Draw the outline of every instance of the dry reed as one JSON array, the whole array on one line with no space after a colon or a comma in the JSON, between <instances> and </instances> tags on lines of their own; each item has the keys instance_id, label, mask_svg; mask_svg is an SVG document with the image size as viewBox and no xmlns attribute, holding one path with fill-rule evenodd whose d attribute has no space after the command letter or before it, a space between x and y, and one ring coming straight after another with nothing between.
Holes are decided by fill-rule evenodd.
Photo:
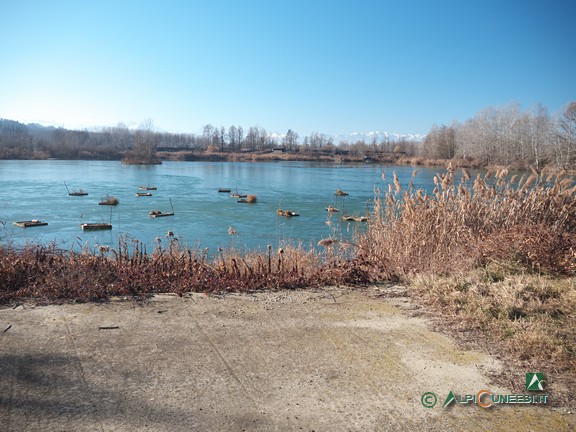
<instances>
[{"instance_id":1,"label":"dry reed","mask_svg":"<svg viewBox=\"0 0 576 432\"><path fill-rule=\"evenodd\" d=\"M514 185L515 178L507 179L507 169L476 176L471 189L468 184L469 175L466 171L459 182L455 181L454 170L449 167L447 173L435 175L436 188L432 194L410 188L402 193L396 177L384 195L376 191L375 207L367 234L358 240L358 256L373 263L374 270L383 269L384 273L400 276L421 273L449 274L489 264L493 260L515 260L539 271L573 275L576 271L576 189L573 179L555 176L547 182L542 175L533 174Z\"/></svg>"}]
</instances>

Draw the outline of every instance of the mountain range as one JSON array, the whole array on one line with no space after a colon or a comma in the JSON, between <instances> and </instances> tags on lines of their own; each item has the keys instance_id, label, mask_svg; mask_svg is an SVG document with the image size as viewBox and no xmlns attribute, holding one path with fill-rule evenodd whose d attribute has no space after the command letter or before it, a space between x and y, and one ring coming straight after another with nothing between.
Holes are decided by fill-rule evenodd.
<instances>
[{"instance_id":1,"label":"mountain range","mask_svg":"<svg viewBox=\"0 0 576 432\"><path fill-rule=\"evenodd\" d=\"M335 144L345 142L353 144L359 141L363 141L368 144L374 141L378 143L389 141L423 141L426 135L414 134L404 134L376 131L370 131L368 132L356 132L345 134L329 135L331 134L322 134L327 138L331 138ZM17 124L21 126L27 127L30 132L37 132L55 130L57 127L50 125L44 125L36 123L30 123L26 124L15 121L4 119L0 120L5 123ZM122 124L130 130L137 130L139 125L135 123L131 124ZM281 141L285 134L272 133L272 137ZM165 133L170 133L163 129L158 127L153 128L156 132ZM100 128L91 127L86 130L99 131ZM71 128L75 130L81 130L81 128ZM303 139L302 135L300 138Z\"/></svg>"},{"instance_id":2,"label":"mountain range","mask_svg":"<svg viewBox=\"0 0 576 432\"><path fill-rule=\"evenodd\" d=\"M412 134L402 134L377 131L371 131L364 133L356 132L348 134L342 134L333 136L333 140L337 143L342 142L355 143L359 141L363 141L366 143L370 143L375 140L376 142L397 141L405 140L410 141L423 141L426 135Z\"/></svg>"}]
</instances>

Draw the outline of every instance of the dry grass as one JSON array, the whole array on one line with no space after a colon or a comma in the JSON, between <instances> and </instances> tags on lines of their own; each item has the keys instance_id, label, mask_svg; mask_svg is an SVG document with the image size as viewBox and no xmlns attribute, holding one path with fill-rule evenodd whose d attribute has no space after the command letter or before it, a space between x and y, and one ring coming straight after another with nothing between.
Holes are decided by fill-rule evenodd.
<instances>
[{"instance_id":1,"label":"dry grass","mask_svg":"<svg viewBox=\"0 0 576 432\"><path fill-rule=\"evenodd\" d=\"M472 339L483 347L502 354L508 363L526 371L531 370L545 371L549 376L554 376L555 399L574 402L575 398L573 392L576 387L576 277L553 277L530 274L519 274L517 269L504 265L492 264L486 268L474 270L465 275L440 277L428 275L412 277L410 285L413 295L432 312L441 315L444 327L449 331L467 334L466 338Z\"/></svg>"},{"instance_id":2,"label":"dry grass","mask_svg":"<svg viewBox=\"0 0 576 432\"><path fill-rule=\"evenodd\" d=\"M489 264L493 260L507 260L518 261L535 270L560 274L574 274L576 270L576 187L573 180L559 175L552 177L538 173L522 177L519 181L514 177L507 179L507 171L503 169L472 180L464 169L460 181L455 182L455 170L450 166L445 174L435 176L436 189L429 195L410 186L404 192L396 176L383 195L377 191L374 211L367 234L358 241L360 257L373 263L375 268L382 268L385 274L408 275L419 273L452 274L456 270L471 269Z\"/></svg>"},{"instance_id":3,"label":"dry grass","mask_svg":"<svg viewBox=\"0 0 576 432\"><path fill-rule=\"evenodd\" d=\"M531 359L537 363L570 364L572 368L576 368L576 278L558 278L529 274L517 274L499 266L493 265L486 269L476 270L465 275L441 277L433 276L418 276L411 279L411 285L415 292L428 305L448 316L466 322L468 327L479 329L497 339L507 340L509 347L521 361Z\"/></svg>"}]
</instances>

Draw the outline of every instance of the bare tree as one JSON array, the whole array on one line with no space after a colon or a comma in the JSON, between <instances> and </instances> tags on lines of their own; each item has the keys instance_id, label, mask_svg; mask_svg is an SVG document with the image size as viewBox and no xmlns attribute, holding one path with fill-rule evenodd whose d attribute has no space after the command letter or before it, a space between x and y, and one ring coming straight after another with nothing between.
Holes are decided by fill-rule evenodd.
<instances>
[{"instance_id":1,"label":"bare tree","mask_svg":"<svg viewBox=\"0 0 576 432\"><path fill-rule=\"evenodd\" d=\"M206 150L212 143L215 131L216 130L213 125L209 124L208 124L203 127L203 130L201 142L201 146L203 150Z\"/></svg>"},{"instance_id":2,"label":"bare tree","mask_svg":"<svg viewBox=\"0 0 576 432\"><path fill-rule=\"evenodd\" d=\"M274 144L271 138L271 137L264 128L259 128L257 127L258 134L257 149L259 150L263 150L267 148L272 148Z\"/></svg>"},{"instance_id":3,"label":"bare tree","mask_svg":"<svg viewBox=\"0 0 576 432\"><path fill-rule=\"evenodd\" d=\"M227 133L230 151L234 152L237 145L238 145L237 140L237 130L236 126L232 125L229 128Z\"/></svg>"},{"instance_id":4,"label":"bare tree","mask_svg":"<svg viewBox=\"0 0 576 432\"><path fill-rule=\"evenodd\" d=\"M129 164L156 164L160 163L156 153L157 142L157 138L154 131L153 122L151 119L146 119L140 124L138 129L136 132L134 145L132 151L127 152L126 156L123 161Z\"/></svg>"},{"instance_id":5,"label":"bare tree","mask_svg":"<svg viewBox=\"0 0 576 432\"><path fill-rule=\"evenodd\" d=\"M524 152L523 142L519 140L522 127L522 115L517 104L508 107L497 109L490 107L480 112L473 118L465 122L456 132L456 147L455 152L458 156L476 158L482 165L499 164L510 164L518 161L518 156Z\"/></svg>"},{"instance_id":6,"label":"bare tree","mask_svg":"<svg viewBox=\"0 0 576 432\"><path fill-rule=\"evenodd\" d=\"M237 132L238 144L239 148L241 147L244 141L244 131L241 125L237 127Z\"/></svg>"},{"instance_id":7,"label":"bare tree","mask_svg":"<svg viewBox=\"0 0 576 432\"><path fill-rule=\"evenodd\" d=\"M456 133L457 125L448 126L444 125L439 127L435 125L433 125L424 142L424 150L426 156L441 159L450 159L455 158L457 146Z\"/></svg>"},{"instance_id":8,"label":"bare tree","mask_svg":"<svg viewBox=\"0 0 576 432\"><path fill-rule=\"evenodd\" d=\"M243 138L243 128L240 126L237 127L233 125L229 127L227 135L228 135L228 139L230 150L233 152L240 149L242 144Z\"/></svg>"},{"instance_id":9,"label":"bare tree","mask_svg":"<svg viewBox=\"0 0 576 432\"><path fill-rule=\"evenodd\" d=\"M247 148L251 151L255 151L259 141L259 132L257 127L253 126L254 127L250 127L248 132L246 136L246 142Z\"/></svg>"},{"instance_id":10,"label":"bare tree","mask_svg":"<svg viewBox=\"0 0 576 432\"><path fill-rule=\"evenodd\" d=\"M558 122L558 131L555 143L555 152L557 164L566 168L576 163L576 102L570 102Z\"/></svg>"},{"instance_id":11,"label":"bare tree","mask_svg":"<svg viewBox=\"0 0 576 432\"><path fill-rule=\"evenodd\" d=\"M309 144L312 149L319 149L323 147L328 144L328 139L326 135L316 132L312 132L310 136L309 137Z\"/></svg>"},{"instance_id":12,"label":"bare tree","mask_svg":"<svg viewBox=\"0 0 576 432\"><path fill-rule=\"evenodd\" d=\"M548 145L552 140L553 125L546 108L539 103L533 110L531 114L527 115L528 121L529 141L530 145L532 162L537 169L540 169L546 154Z\"/></svg>"},{"instance_id":13,"label":"bare tree","mask_svg":"<svg viewBox=\"0 0 576 432\"><path fill-rule=\"evenodd\" d=\"M298 144L299 137L298 134L291 129L289 129L286 134L283 138L282 141L282 145L286 147L288 150L293 151Z\"/></svg>"},{"instance_id":14,"label":"bare tree","mask_svg":"<svg viewBox=\"0 0 576 432\"><path fill-rule=\"evenodd\" d=\"M214 127L213 132L211 136L210 143L211 148L215 150L219 148L220 146L220 130L216 127Z\"/></svg>"}]
</instances>

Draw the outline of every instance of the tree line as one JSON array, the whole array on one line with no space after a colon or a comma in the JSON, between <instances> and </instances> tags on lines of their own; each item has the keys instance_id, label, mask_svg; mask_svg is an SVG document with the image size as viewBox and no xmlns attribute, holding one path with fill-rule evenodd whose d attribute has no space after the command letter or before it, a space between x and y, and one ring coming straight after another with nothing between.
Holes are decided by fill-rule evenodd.
<instances>
[{"instance_id":1,"label":"tree line","mask_svg":"<svg viewBox=\"0 0 576 432\"><path fill-rule=\"evenodd\" d=\"M525 168L532 166L539 169L545 165L552 165L564 168L576 168L576 102L570 102L560 115L555 118L549 115L547 109L539 104L524 111L516 104L501 108L488 107L463 123L454 123L450 125L432 126L423 143L422 156L437 159L459 159L473 161L479 166L502 165L518 168Z\"/></svg>"},{"instance_id":2,"label":"tree line","mask_svg":"<svg viewBox=\"0 0 576 432\"><path fill-rule=\"evenodd\" d=\"M329 154L345 154L359 158L390 154L411 158L427 159L431 164L438 160L459 159L463 165L477 166L504 165L519 168L534 167L538 169L545 165L572 168L576 167L576 102L570 102L559 116L551 117L544 106L539 104L524 111L516 104L501 108L488 107L462 123L455 122L450 125L433 125L424 140L396 139L378 139L334 142L334 138L323 133L315 132L303 137L290 128L284 135L274 134L259 126L244 127L237 125L217 127L207 123L198 134L179 134L156 131L150 118L134 130L121 123L114 127L106 127L96 131L74 130L21 123L12 120L0 119L0 159L44 159L48 158L122 160L132 163L154 163L158 161L157 151L185 151L198 154L257 152L267 152L280 149L284 152L308 155Z\"/></svg>"},{"instance_id":3,"label":"tree line","mask_svg":"<svg viewBox=\"0 0 576 432\"><path fill-rule=\"evenodd\" d=\"M48 158L71 159L123 160L132 163L153 163L157 161L156 151L187 151L195 153L213 153L268 152L279 149L285 152L312 155L319 153L324 154L350 154L359 158L371 153L396 153L413 156L419 151L420 142L404 139L394 139L349 142L343 141L335 143L333 138L325 134L315 132L301 138L298 133L290 129L283 135L276 135L259 126L252 126L246 129L241 126L217 127L210 124L204 126L200 134L179 134L156 131L151 120L146 120L136 129L131 129L122 123L115 127L106 127L97 131L79 130L41 126L36 124L23 124L12 120L0 119L0 159L44 159Z\"/></svg>"}]
</instances>

